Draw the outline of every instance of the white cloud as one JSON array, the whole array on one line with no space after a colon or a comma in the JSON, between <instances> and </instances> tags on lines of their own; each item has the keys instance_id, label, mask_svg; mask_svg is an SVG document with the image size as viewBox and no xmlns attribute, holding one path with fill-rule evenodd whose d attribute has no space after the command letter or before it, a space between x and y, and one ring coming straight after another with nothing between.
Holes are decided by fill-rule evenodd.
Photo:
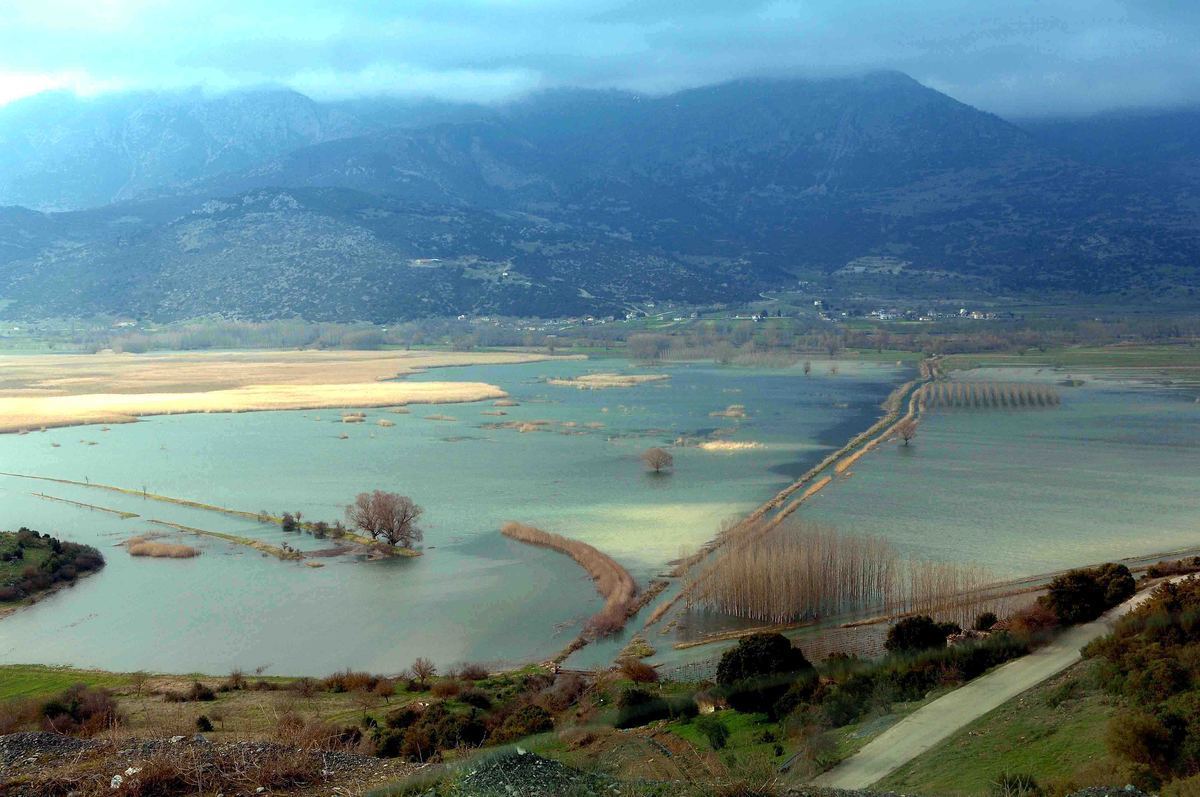
<instances>
[{"instance_id":1,"label":"white cloud","mask_svg":"<svg viewBox=\"0 0 1200 797\"><path fill-rule=\"evenodd\" d=\"M123 82L116 80L99 80L92 77L85 72L76 70L61 72L27 72L7 71L0 69L0 106L15 100L47 91L67 90L81 96L91 96L109 91L119 90L128 87Z\"/></svg>"}]
</instances>

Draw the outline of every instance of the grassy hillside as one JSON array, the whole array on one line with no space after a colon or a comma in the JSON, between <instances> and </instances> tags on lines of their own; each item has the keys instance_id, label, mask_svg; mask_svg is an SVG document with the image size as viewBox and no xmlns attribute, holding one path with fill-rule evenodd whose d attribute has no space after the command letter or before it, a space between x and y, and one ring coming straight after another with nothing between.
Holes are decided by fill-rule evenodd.
<instances>
[{"instance_id":1,"label":"grassy hillside","mask_svg":"<svg viewBox=\"0 0 1200 797\"><path fill-rule=\"evenodd\" d=\"M1055 794L1072 786L1124 784L1129 778L1120 765L1108 756L1104 739L1108 720L1115 712L1119 699L1103 693L1093 662L1082 663L984 716L937 747L904 766L880 783L882 788L908 794L967 795L987 795L1004 772L1029 774Z\"/></svg>"}]
</instances>

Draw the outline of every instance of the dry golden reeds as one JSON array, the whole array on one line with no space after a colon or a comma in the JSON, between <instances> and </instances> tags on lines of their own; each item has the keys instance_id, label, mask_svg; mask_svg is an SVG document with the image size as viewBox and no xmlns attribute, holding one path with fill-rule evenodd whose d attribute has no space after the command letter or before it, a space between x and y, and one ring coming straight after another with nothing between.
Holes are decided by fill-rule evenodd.
<instances>
[{"instance_id":1,"label":"dry golden reeds","mask_svg":"<svg viewBox=\"0 0 1200 797\"><path fill-rule=\"evenodd\" d=\"M132 556L158 558L191 558L200 555L200 550L187 545L166 543L156 541L151 534L131 538L125 542L126 551Z\"/></svg>"},{"instance_id":2,"label":"dry golden reeds","mask_svg":"<svg viewBox=\"0 0 1200 797\"><path fill-rule=\"evenodd\" d=\"M590 545L520 523L508 522L500 530L505 536L523 543L544 547L569 555L588 572L595 582L597 590L606 599L603 608L588 620L587 631L596 634L614 633L623 627L635 603L637 591L636 584L628 571L614 560Z\"/></svg>"}]
</instances>

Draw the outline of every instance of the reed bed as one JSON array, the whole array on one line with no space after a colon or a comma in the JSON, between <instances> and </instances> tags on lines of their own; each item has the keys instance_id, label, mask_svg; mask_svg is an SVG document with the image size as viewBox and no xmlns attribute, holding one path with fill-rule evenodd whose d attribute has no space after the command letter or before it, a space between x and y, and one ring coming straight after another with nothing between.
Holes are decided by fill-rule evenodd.
<instances>
[{"instance_id":1,"label":"reed bed","mask_svg":"<svg viewBox=\"0 0 1200 797\"><path fill-rule=\"evenodd\" d=\"M916 394L918 411L942 408L971 409L1032 409L1056 407L1061 403L1061 397L1057 389L1050 385L1022 383L976 382L950 382L942 381L924 385Z\"/></svg>"},{"instance_id":2,"label":"reed bed","mask_svg":"<svg viewBox=\"0 0 1200 797\"><path fill-rule=\"evenodd\" d=\"M199 549L185 545L159 542L150 535L144 535L131 538L125 542L126 549L129 554L136 557L169 558L179 559L196 557L202 553Z\"/></svg>"},{"instance_id":3,"label":"reed bed","mask_svg":"<svg viewBox=\"0 0 1200 797\"><path fill-rule=\"evenodd\" d=\"M151 523L202 536L214 537L229 542L251 548L285 561L301 560L304 554L293 549L284 549L258 540L220 532L205 530L172 522L155 519L149 519Z\"/></svg>"},{"instance_id":4,"label":"reed bed","mask_svg":"<svg viewBox=\"0 0 1200 797\"><path fill-rule=\"evenodd\" d=\"M510 538L527 544L548 548L568 555L587 571L594 581L598 592L606 599L603 608L588 620L586 630L592 634L601 635L618 632L638 607L636 583L628 571L614 560L590 545L520 523L510 522L502 526L501 533Z\"/></svg>"},{"instance_id":5,"label":"reed bed","mask_svg":"<svg viewBox=\"0 0 1200 797\"><path fill-rule=\"evenodd\" d=\"M899 614L920 613L968 626L979 612L1003 610L1005 598L987 587L996 583L994 576L982 566L903 559L889 542L877 537L839 533L833 527L791 518L783 528L772 534L757 533L753 524L735 528L724 552L684 585L683 594L687 606L705 608L730 615L775 624L816 620L828 617L874 613Z\"/></svg>"}]
</instances>

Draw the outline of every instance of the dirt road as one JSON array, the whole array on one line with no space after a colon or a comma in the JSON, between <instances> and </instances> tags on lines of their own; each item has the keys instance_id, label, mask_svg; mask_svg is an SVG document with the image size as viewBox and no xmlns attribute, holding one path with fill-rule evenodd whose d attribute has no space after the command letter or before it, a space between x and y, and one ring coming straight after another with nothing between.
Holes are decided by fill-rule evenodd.
<instances>
[{"instance_id":1,"label":"dirt road","mask_svg":"<svg viewBox=\"0 0 1200 797\"><path fill-rule=\"evenodd\" d=\"M1117 619L1148 598L1152 590L1144 590L1095 621L1068 630L1046 646L1026 656L1008 663L923 707L887 730L857 753L812 781L812 785L849 789L859 789L869 787L909 761L951 736L966 725L1080 660L1080 649L1091 641L1108 633Z\"/></svg>"}]
</instances>

